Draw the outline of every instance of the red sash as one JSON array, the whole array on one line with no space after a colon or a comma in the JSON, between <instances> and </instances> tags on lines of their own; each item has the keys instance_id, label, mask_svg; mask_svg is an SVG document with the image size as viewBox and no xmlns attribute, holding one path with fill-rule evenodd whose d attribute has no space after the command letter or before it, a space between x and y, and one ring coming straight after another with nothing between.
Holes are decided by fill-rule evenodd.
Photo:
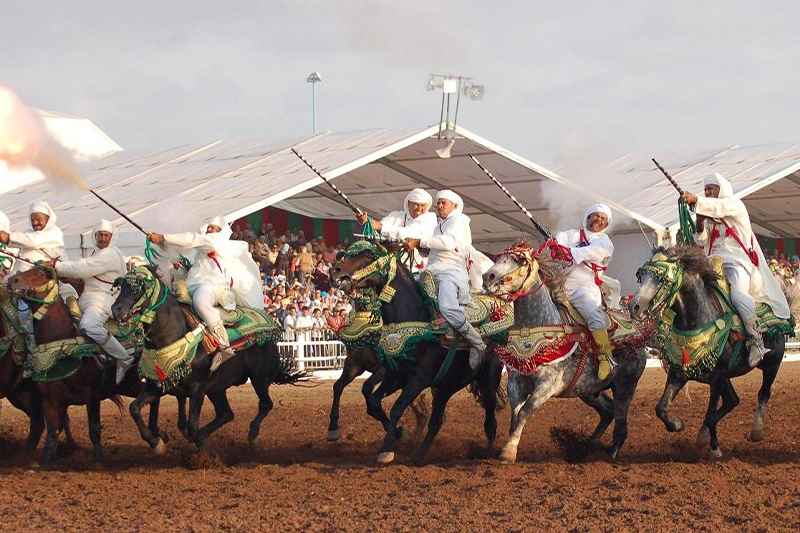
<instances>
[{"instance_id":1,"label":"red sash","mask_svg":"<svg viewBox=\"0 0 800 533\"><path fill-rule=\"evenodd\" d=\"M753 237L751 236L751 244L749 250L738 235L735 228L727 224L727 223L724 219L720 219L720 221L726 228L726 237L732 237L739 245L754 265L757 267L759 266L759 259L757 253L754 249L753 242ZM715 241L721 236L716 223L714 223L709 239L709 245L707 255L711 255Z\"/></svg>"},{"instance_id":2,"label":"red sash","mask_svg":"<svg viewBox=\"0 0 800 533\"><path fill-rule=\"evenodd\" d=\"M584 261L583 265L584 264L592 270L594 275L594 282L598 287L602 287L604 284L600 277L600 275L608 269L608 267ZM580 244L583 244L584 246L588 246L589 242L584 229L580 229Z\"/></svg>"},{"instance_id":3,"label":"red sash","mask_svg":"<svg viewBox=\"0 0 800 533\"><path fill-rule=\"evenodd\" d=\"M207 252L207 256L212 259L217 266L219 268L220 272L224 274L224 272L218 259L215 251ZM231 276L230 281L230 286L232 289L233 283L233 279Z\"/></svg>"}]
</instances>

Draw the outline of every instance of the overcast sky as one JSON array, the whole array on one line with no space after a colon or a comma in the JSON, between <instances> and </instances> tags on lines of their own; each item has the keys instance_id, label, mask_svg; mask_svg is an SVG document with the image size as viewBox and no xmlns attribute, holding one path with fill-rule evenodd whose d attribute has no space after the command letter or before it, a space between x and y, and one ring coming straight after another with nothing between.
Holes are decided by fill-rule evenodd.
<instances>
[{"instance_id":1,"label":"overcast sky","mask_svg":"<svg viewBox=\"0 0 800 533\"><path fill-rule=\"evenodd\" d=\"M0 23L0 81L14 88L31 106L90 118L126 149L159 148L223 138L275 139L311 133L311 90L305 79L312 70L321 71L324 80L318 86L318 129L339 131L377 127L429 125L439 118L440 93L424 91L429 73L468 75L487 87L484 101L462 101L459 123L482 136L544 164L566 159L606 160L626 152L661 155L727 146L800 140L795 127L800 118L796 97L800 82L800 3L789 1L757 2L712 1L632 2L375 1L357 0L247 2L172 1L92 2L73 0L44 2L5 2Z\"/></svg>"}]
</instances>

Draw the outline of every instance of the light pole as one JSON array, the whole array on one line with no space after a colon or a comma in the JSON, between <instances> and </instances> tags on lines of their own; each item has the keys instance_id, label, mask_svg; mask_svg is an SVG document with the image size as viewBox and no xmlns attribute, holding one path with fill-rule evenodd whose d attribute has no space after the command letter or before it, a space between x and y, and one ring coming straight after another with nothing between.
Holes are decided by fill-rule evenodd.
<instances>
[{"instance_id":1,"label":"light pole","mask_svg":"<svg viewBox=\"0 0 800 533\"><path fill-rule=\"evenodd\" d=\"M316 97L315 86L317 82L321 82L322 80L321 74L317 71L313 71L307 78L307 83L311 83L312 89L312 133L316 134L317 127L316 122Z\"/></svg>"}]
</instances>

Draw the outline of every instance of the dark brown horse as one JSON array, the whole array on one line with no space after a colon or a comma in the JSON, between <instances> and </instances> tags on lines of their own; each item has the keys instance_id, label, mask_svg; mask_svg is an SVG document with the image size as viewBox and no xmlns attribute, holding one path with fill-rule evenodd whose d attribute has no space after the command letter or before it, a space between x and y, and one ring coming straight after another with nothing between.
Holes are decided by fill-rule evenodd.
<instances>
[{"instance_id":1,"label":"dark brown horse","mask_svg":"<svg viewBox=\"0 0 800 533\"><path fill-rule=\"evenodd\" d=\"M47 433L41 469L51 469L58 443L57 434L63 429L68 405L86 405L89 422L89 432L95 459L102 462L103 456L101 444L100 404L103 399L112 399L120 409L125 405L118 395L136 396L143 387L135 371L129 371L120 385L115 385L115 365L100 366L92 357L83 359L77 372L68 378L58 381L36 383L36 389L40 393ZM10 277L7 282L9 291L12 297L25 299L29 303L32 313L42 312L41 318L34 321L34 338L37 345L76 337L78 333L68 309L60 296L47 296L57 279L53 267L42 265ZM154 426L157 419L157 409L151 409L151 422Z\"/></svg>"}]
</instances>

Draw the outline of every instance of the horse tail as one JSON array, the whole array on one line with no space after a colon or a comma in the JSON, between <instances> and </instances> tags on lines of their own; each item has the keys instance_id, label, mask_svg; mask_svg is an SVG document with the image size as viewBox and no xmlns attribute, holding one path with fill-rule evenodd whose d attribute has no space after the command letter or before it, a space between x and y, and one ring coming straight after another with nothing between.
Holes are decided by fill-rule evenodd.
<instances>
[{"instance_id":1,"label":"horse tail","mask_svg":"<svg viewBox=\"0 0 800 533\"><path fill-rule=\"evenodd\" d=\"M127 408L127 402L119 395L114 395L109 398L117 407L121 416L124 416L124 412Z\"/></svg>"},{"instance_id":2,"label":"horse tail","mask_svg":"<svg viewBox=\"0 0 800 533\"><path fill-rule=\"evenodd\" d=\"M482 375L482 371L479 370L472 382L468 383L467 390L473 397L477 403L486 408L493 402L495 406L495 410L499 412L507 406L508 400L506 389L500 383L494 391L492 386L487 385L493 381L493 376L489 375Z\"/></svg>"},{"instance_id":3,"label":"horse tail","mask_svg":"<svg viewBox=\"0 0 800 533\"><path fill-rule=\"evenodd\" d=\"M277 346L271 343L271 346L267 349L273 352L269 355L274 355L278 361L276 373L271 383L280 385L285 384L295 384L308 382L311 377L311 375L305 371L300 371L295 368L295 364L293 359L289 357L285 357L281 356L277 349Z\"/></svg>"}]
</instances>

